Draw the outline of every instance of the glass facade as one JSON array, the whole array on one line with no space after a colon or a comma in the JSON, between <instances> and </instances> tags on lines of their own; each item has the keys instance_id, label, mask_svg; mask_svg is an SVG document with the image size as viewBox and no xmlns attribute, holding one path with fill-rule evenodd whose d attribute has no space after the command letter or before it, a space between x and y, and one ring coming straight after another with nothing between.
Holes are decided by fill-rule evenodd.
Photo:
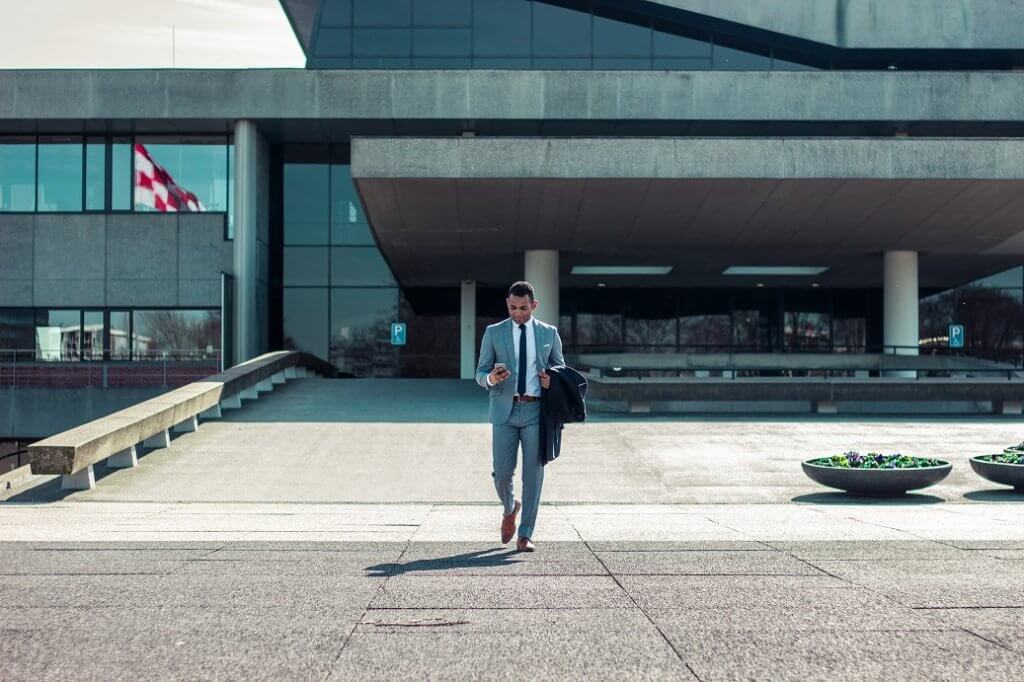
<instances>
[{"instance_id":1,"label":"glass facade","mask_svg":"<svg viewBox=\"0 0 1024 682\"><path fill-rule=\"evenodd\" d=\"M399 350L390 344L390 324L400 320L400 292L392 273L375 244L351 179L348 146L286 146L281 174L281 222L278 228L281 271L282 341L285 348L301 349L329 359L344 373L353 376L396 376L399 372ZM377 10L367 7L361 16L378 17Z\"/></svg>"},{"instance_id":2,"label":"glass facade","mask_svg":"<svg viewBox=\"0 0 1024 682\"><path fill-rule=\"evenodd\" d=\"M531 0L324 0L309 62L312 68L397 69L542 69L733 70L808 69L790 53L776 57L772 50L739 49L726 37L621 8L618 3L565 0L538 2Z\"/></svg>"},{"instance_id":3,"label":"glass facade","mask_svg":"<svg viewBox=\"0 0 1024 682\"><path fill-rule=\"evenodd\" d=\"M0 212L160 211L164 210L224 212L228 214L228 235L230 239L232 219L231 191L233 184L231 165L233 146L227 136L84 137L80 136L0 136ZM174 196L183 199L175 205Z\"/></svg>"},{"instance_id":4,"label":"glass facade","mask_svg":"<svg viewBox=\"0 0 1024 682\"><path fill-rule=\"evenodd\" d=\"M221 310L199 309L166 309L146 310L7 308L0 310L0 358L17 357L19 361L66 362L88 360L204 360L219 357L221 342Z\"/></svg>"}]
</instances>

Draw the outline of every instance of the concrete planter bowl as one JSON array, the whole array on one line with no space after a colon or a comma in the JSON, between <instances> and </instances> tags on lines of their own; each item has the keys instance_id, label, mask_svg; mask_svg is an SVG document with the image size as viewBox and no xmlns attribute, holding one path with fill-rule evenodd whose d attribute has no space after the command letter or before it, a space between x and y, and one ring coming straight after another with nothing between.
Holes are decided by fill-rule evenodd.
<instances>
[{"instance_id":1,"label":"concrete planter bowl","mask_svg":"<svg viewBox=\"0 0 1024 682\"><path fill-rule=\"evenodd\" d=\"M802 462L803 472L817 483L854 494L868 496L895 496L934 485L948 476L952 468L951 463L935 460L936 465L901 468L845 468L820 464L815 459Z\"/></svg>"},{"instance_id":2,"label":"concrete planter bowl","mask_svg":"<svg viewBox=\"0 0 1024 682\"><path fill-rule=\"evenodd\" d=\"M971 457L970 463L973 470L981 477L995 483L1011 486L1018 492L1024 493L1024 464L1009 463L992 461L984 458L993 457L990 455Z\"/></svg>"}]
</instances>

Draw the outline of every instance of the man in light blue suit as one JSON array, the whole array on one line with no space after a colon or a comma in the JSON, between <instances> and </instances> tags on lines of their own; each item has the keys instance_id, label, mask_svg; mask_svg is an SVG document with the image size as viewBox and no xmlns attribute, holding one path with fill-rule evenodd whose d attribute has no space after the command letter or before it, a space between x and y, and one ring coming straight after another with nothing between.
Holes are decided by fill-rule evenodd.
<instances>
[{"instance_id":1,"label":"man in light blue suit","mask_svg":"<svg viewBox=\"0 0 1024 682\"><path fill-rule=\"evenodd\" d=\"M549 367L564 364L561 341L556 327L537 320L532 315L538 304L532 284L520 281L510 287L506 301L510 318L487 328L483 337L476 375L476 382L490 392L489 419L492 425L493 480L504 511L501 530L502 544L509 543L516 530L516 517L521 507L523 518L518 530L517 550L534 551L535 547L531 539L539 506L544 470L540 457L541 390L550 387L550 379L545 370ZM519 446L523 451L522 488L522 506L513 496L513 482Z\"/></svg>"}]
</instances>

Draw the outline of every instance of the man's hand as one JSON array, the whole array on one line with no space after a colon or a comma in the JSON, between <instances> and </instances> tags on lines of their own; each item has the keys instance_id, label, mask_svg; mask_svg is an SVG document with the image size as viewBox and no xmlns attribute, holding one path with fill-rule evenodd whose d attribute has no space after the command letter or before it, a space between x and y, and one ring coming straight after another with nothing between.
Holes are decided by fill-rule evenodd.
<instances>
[{"instance_id":1,"label":"man's hand","mask_svg":"<svg viewBox=\"0 0 1024 682\"><path fill-rule=\"evenodd\" d=\"M538 374L541 386L544 389L549 389L551 380L549 375L547 374L545 370L541 370Z\"/></svg>"},{"instance_id":2,"label":"man's hand","mask_svg":"<svg viewBox=\"0 0 1024 682\"><path fill-rule=\"evenodd\" d=\"M493 386L499 384L508 378L511 374L505 367L497 367L488 375L490 384Z\"/></svg>"}]
</instances>

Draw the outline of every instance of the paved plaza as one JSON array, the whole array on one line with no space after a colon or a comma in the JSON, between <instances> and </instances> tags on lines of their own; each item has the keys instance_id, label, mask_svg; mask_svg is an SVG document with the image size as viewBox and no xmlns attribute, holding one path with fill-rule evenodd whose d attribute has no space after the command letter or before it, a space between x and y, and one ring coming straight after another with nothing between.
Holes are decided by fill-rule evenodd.
<instances>
[{"instance_id":1,"label":"paved plaza","mask_svg":"<svg viewBox=\"0 0 1024 682\"><path fill-rule=\"evenodd\" d=\"M784 679L1014 680L1024 678L1024 497L991 485L971 473L966 459L1023 440L1020 419L686 418L598 415L568 430L562 457L548 469L533 555L497 543L499 512L489 480L489 429L483 392L461 382L305 380L289 384L140 458L138 469L98 470L96 490L66 494L45 478L9 492L0 507L0 677L4 680L76 679L495 679L548 678L729 680ZM894 451L953 460L954 474L926 492L886 502L853 498L815 486L799 470L800 459L847 449Z\"/></svg>"}]
</instances>

